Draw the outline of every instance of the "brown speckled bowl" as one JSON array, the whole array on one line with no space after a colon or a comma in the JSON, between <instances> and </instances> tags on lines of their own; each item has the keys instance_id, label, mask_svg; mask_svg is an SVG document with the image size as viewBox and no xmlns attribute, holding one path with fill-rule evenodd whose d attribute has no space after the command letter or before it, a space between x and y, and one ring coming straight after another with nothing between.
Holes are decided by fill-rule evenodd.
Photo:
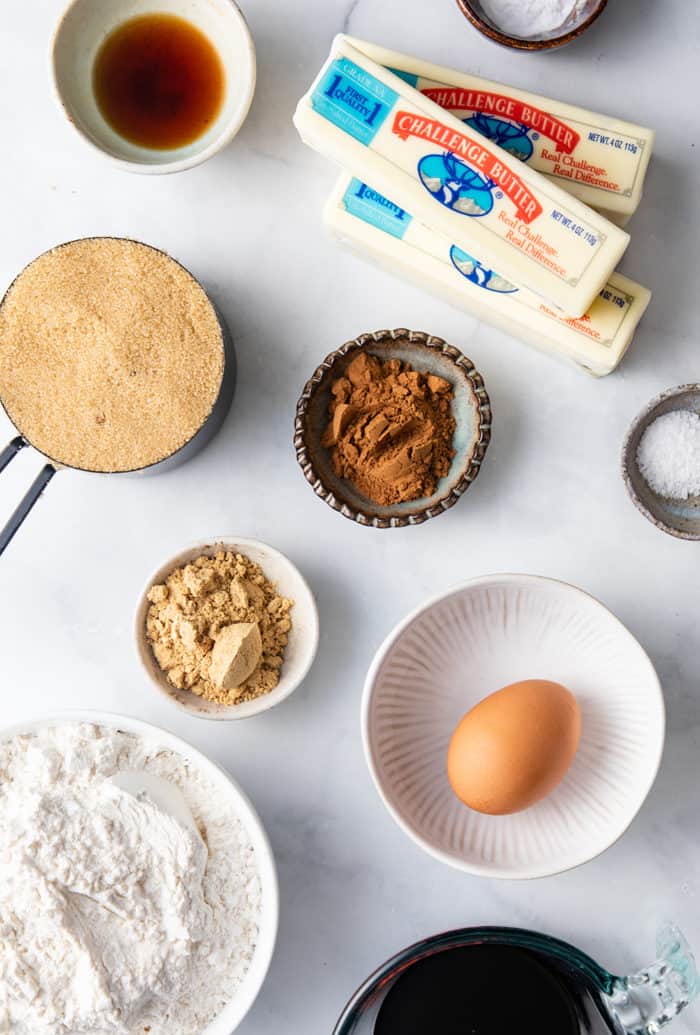
<instances>
[{"instance_id":1,"label":"brown speckled bowl","mask_svg":"<svg viewBox=\"0 0 700 1035\"><path fill-rule=\"evenodd\" d=\"M298 461L307 480L321 499L344 516L361 524L381 529L420 524L452 507L461 497L477 476L491 436L491 406L482 378L471 362L456 348L437 337L401 328L364 334L346 343L326 357L307 383L297 404L294 441ZM457 426L453 441L456 453L447 476L441 479L433 496L390 506L380 506L358 493L350 483L335 474L329 450L321 446L322 434L327 424L332 382L341 375L361 348L383 359L397 358L409 362L414 369L435 374L449 380L454 387L453 411Z\"/></svg>"},{"instance_id":2,"label":"brown speckled bowl","mask_svg":"<svg viewBox=\"0 0 700 1035\"><path fill-rule=\"evenodd\" d=\"M658 417L673 410L685 409L700 413L700 384L689 384L670 389L653 399L632 424L625 438L622 453L622 475L629 494L637 509L657 528L675 537L690 540L700 540L700 496L684 500L671 500L658 495L648 485L639 469L636 458L640 441L647 427Z\"/></svg>"},{"instance_id":3,"label":"brown speckled bowl","mask_svg":"<svg viewBox=\"0 0 700 1035\"><path fill-rule=\"evenodd\" d=\"M563 28L542 38L522 38L509 35L500 30L498 26L487 17L479 0L457 0L459 7L468 20L486 37L506 47L530 51L548 50L563 46L579 38L596 20L607 5L607 0L587 0L580 13L568 21Z\"/></svg>"}]
</instances>

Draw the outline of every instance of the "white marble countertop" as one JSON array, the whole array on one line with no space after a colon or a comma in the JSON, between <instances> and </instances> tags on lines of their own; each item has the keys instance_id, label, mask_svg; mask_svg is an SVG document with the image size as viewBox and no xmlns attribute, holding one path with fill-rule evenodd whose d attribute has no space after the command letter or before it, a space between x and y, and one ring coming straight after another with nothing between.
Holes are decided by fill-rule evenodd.
<instances>
[{"instance_id":1,"label":"white marble countertop","mask_svg":"<svg viewBox=\"0 0 700 1035\"><path fill-rule=\"evenodd\" d=\"M8 4L0 37L0 123L2 127L0 279L3 288L30 258L60 241L91 234L128 235L167 249L201 278L223 310L236 338L241 380L224 429L206 451L179 470L146 480L60 473L0 562L0 638L3 723L59 708L80 706L126 712L171 728L228 766L251 795L271 836L281 877L282 909L278 951L262 992L240 1035L328 1035L348 995L377 963L412 940L448 927L485 923L531 926L573 941L619 973L651 961L655 920L675 917L700 944L700 860L698 754L700 746L700 546L666 537L645 521L628 500L618 469L621 440L629 422L650 397L669 386L700 379L697 288L699 203L697 83L700 12L685 0L615 0L585 38L563 51L540 55L512 54L482 39L463 19L454 0L298 0L248 0L244 5L258 49L259 84L251 115L228 150L201 168L172 177L137 177L114 169L83 145L55 108L48 85L46 48L63 0ZM620 371L600 382L574 371L340 251L323 237L319 213L336 171L300 143L291 124L292 109L325 57L333 33L345 28L372 40L654 126L659 131L645 197L622 269L654 291L652 306ZM364 675L377 645L400 618L423 598L462 579L491 571L521 571L555 576L584 587L610 607L648 649L664 683L669 720L666 760L649 800L625 837L597 861L567 875L532 883L492 883L451 871L424 855L394 825L371 786L359 738L359 704ZM355 527L318 501L296 467L291 434L295 402L305 380L329 350L362 331L394 326L428 330L457 344L482 370L494 407L494 437L480 478L459 506L423 527L382 532ZM131 632L133 608L144 577L165 557L192 539L229 533L260 537L288 553L310 580L321 608L322 632L318 660L304 686L280 708L242 724L214 725L180 715L153 691L138 668ZM3 521L41 464L28 449L1 475L0 517ZM672 1028L680 1034L700 1031L700 1007ZM0 442L13 433L3 417Z\"/></svg>"}]
</instances>

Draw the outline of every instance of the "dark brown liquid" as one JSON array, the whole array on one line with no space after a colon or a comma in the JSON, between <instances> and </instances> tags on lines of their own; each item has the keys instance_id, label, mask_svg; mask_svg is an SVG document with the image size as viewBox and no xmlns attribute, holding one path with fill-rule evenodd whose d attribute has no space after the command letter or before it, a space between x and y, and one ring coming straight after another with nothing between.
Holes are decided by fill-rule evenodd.
<instances>
[{"instance_id":1,"label":"dark brown liquid","mask_svg":"<svg viewBox=\"0 0 700 1035\"><path fill-rule=\"evenodd\" d=\"M578 1022L575 998L558 976L533 955L518 948L496 945L476 945L442 951L409 966L390 989L379 1011L373 1035L579 1035L582 1029Z\"/></svg>"},{"instance_id":2,"label":"dark brown liquid","mask_svg":"<svg viewBox=\"0 0 700 1035\"><path fill-rule=\"evenodd\" d=\"M151 14L131 19L113 31L104 42L94 62L93 87L98 106L105 119L116 132L131 143L154 149L175 149L189 144L205 133L219 114L224 95L225 75L219 54L206 36L197 28L181 18L166 14Z\"/></svg>"}]
</instances>

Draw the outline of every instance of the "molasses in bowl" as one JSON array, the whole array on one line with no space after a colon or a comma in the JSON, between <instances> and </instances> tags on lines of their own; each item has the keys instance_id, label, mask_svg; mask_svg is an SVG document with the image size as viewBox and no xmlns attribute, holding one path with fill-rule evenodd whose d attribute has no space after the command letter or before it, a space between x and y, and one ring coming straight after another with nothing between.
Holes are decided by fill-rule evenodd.
<instances>
[{"instance_id":1,"label":"molasses in bowl","mask_svg":"<svg viewBox=\"0 0 700 1035\"><path fill-rule=\"evenodd\" d=\"M517 1032L544 1035L655 1035L691 1003L699 989L696 965L688 945L677 927L668 924L658 932L655 963L626 978L614 975L575 946L538 932L506 927L465 928L429 937L396 954L368 977L349 1000L332 1035L423 1035L432 1031L444 1035L511 1035Z\"/></svg>"}]
</instances>

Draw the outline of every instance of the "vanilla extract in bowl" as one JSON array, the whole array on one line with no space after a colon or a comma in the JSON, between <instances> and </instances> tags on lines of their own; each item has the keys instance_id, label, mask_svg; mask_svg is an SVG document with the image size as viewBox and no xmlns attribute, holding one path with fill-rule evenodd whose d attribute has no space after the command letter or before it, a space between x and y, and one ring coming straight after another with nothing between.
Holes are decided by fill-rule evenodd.
<instances>
[{"instance_id":1,"label":"vanilla extract in bowl","mask_svg":"<svg viewBox=\"0 0 700 1035\"><path fill-rule=\"evenodd\" d=\"M191 144L207 132L220 114L225 94L226 76L221 58L215 46L201 30L183 18L165 13L155 13L132 18L116 28L108 35L97 54L93 69L93 91L101 114L114 131L132 144L155 150L177 149Z\"/></svg>"}]
</instances>

